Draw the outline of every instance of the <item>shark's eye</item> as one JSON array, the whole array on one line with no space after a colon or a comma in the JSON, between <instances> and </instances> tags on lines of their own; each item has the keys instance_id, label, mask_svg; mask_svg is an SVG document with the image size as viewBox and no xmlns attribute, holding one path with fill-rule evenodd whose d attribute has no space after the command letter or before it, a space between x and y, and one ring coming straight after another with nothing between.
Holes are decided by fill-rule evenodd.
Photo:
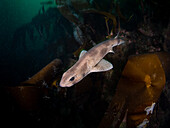
<instances>
[{"instance_id":1,"label":"shark's eye","mask_svg":"<svg viewBox=\"0 0 170 128\"><path fill-rule=\"evenodd\" d=\"M72 77L71 76L70 81L73 81L75 78L76 77Z\"/></svg>"}]
</instances>

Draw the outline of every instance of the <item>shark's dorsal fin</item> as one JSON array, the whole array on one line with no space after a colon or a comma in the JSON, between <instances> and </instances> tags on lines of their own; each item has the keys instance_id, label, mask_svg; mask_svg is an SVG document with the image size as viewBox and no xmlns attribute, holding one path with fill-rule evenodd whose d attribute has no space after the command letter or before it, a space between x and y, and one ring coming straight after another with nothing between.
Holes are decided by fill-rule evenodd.
<instances>
[{"instance_id":1,"label":"shark's dorsal fin","mask_svg":"<svg viewBox=\"0 0 170 128\"><path fill-rule=\"evenodd\" d=\"M87 51L86 50L82 50L79 56L79 60Z\"/></svg>"},{"instance_id":2,"label":"shark's dorsal fin","mask_svg":"<svg viewBox=\"0 0 170 128\"><path fill-rule=\"evenodd\" d=\"M113 65L111 63L104 59L103 59L89 72L98 72L107 71L113 68Z\"/></svg>"}]
</instances>

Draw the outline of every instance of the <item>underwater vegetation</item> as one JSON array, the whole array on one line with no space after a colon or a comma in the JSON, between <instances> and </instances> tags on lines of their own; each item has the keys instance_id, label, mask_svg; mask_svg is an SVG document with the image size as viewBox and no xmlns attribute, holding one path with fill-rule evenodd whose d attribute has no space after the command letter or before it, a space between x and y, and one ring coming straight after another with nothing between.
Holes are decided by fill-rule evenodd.
<instances>
[{"instance_id":1,"label":"underwater vegetation","mask_svg":"<svg viewBox=\"0 0 170 128\"><path fill-rule=\"evenodd\" d=\"M66 20L62 19L62 17L56 8L51 8L46 11L46 12L38 14L38 15L33 18L31 22L25 25L24 25L15 31L13 38L13 43L11 47L15 49L16 48L19 46L25 48L23 49L27 49L28 48L26 40L27 42L28 38L32 43L38 43L35 41L39 40L43 42L45 46L47 45L48 47L48 43L55 40L55 35L57 35L60 37L61 37L65 36L71 32L69 31L73 31L68 29L70 28L71 29L69 22ZM62 24L63 24L66 24L63 26ZM60 23L62 20L62 23Z\"/></svg>"},{"instance_id":2,"label":"underwater vegetation","mask_svg":"<svg viewBox=\"0 0 170 128\"><path fill-rule=\"evenodd\" d=\"M165 85L165 73L161 63L158 56L155 54L145 54L143 55L133 56L129 58L127 64L126 64L121 77L119 81L117 86L116 93L113 97L113 98L109 106L107 111L104 116L100 125L101 128L108 127L112 125L112 122L115 126L116 125L120 124L122 122L116 119L118 118L122 118L121 120L126 116L126 123L127 127L136 127L140 125L143 121L143 120L147 120L149 124L150 112L152 115L153 107L152 110L147 111L147 107L151 106L157 102L162 91ZM127 115L121 115L117 115L118 112L125 112L120 114L124 114L126 113ZM114 116L110 113L115 113L115 116Z\"/></svg>"},{"instance_id":3,"label":"underwater vegetation","mask_svg":"<svg viewBox=\"0 0 170 128\"><path fill-rule=\"evenodd\" d=\"M60 0L50 1L40 2L42 6L36 16L32 18L32 21L19 27L14 33L10 46L11 50L9 54L10 60L8 66L9 73L6 78L9 78L0 87L0 97L2 104L0 110L3 124L7 127L15 126L20 127L44 128L47 127L51 128L56 127L61 128L65 127L80 128L119 128L146 127L152 128L157 127L164 128L168 127L170 119L170 52L170 43L169 35L170 31L169 10L170 3L164 0L160 1L156 0L85 0ZM83 78L80 82L69 88L61 87L59 84L63 74L65 72L76 63L82 50L88 50L100 43L114 37L119 33L119 37L126 42L124 44L113 48L114 54L110 53L103 58L107 60L113 65L113 69L103 72L92 73ZM4 76L6 71L1 69ZM11 123L4 123L7 119ZM52 7L45 8L50 5Z\"/></svg>"},{"instance_id":4,"label":"underwater vegetation","mask_svg":"<svg viewBox=\"0 0 170 128\"><path fill-rule=\"evenodd\" d=\"M158 103L164 101L167 97L164 99L160 99L161 92L165 95L169 94L169 90L167 87L165 90L165 86L170 86L164 83L169 80L168 73L169 75L169 69L170 57L169 53L163 52L158 53L154 53L141 55L131 56L128 60L123 70L122 74L112 98L108 99L110 95L107 90L110 85L113 89L113 83L106 79L114 79L114 72L110 71L100 74L91 74L85 78L80 82L71 88L63 88L59 87L59 83L61 76L63 68L61 61L57 59L53 61L32 77L29 80L22 82L20 86L12 87L7 87L6 90L13 98L7 101L14 100L16 104L21 110L17 110L27 114L31 112L35 116L34 119L37 123L34 122L30 125L38 125L39 127L46 126L56 126L60 127L67 126L71 125L79 127L82 125L82 127L96 127L107 128L111 126L113 127L117 127L126 123L126 127L136 127L145 124L144 121L149 125L150 120L155 112L158 110L153 108L158 107ZM165 110L168 110L169 103L167 101ZM67 124L63 124L62 120L70 122ZM50 119L51 120L55 121L51 124L49 124ZM43 116L47 116L45 120ZM71 120L69 116L73 116ZM162 110L162 106L159 106L161 108ZM48 112L48 114L44 113ZM84 123L81 121L85 121Z\"/></svg>"}]
</instances>

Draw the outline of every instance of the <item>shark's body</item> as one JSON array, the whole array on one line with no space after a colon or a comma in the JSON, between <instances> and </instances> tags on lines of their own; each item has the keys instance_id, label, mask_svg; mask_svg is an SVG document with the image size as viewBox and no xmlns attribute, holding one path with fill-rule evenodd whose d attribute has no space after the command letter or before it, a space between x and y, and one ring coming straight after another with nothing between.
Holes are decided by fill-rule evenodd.
<instances>
[{"instance_id":1,"label":"shark's body","mask_svg":"<svg viewBox=\"0 0 170 128\"><path fill-rule=\"evenodd\" d=\"M121 39L113 38L115 39L110 39L100 43L92 48L88 51L83 50L80 54L79 59L73 66L64 73L60 82L60 86L63 87L69 87L75 84L81 80L87 75L92 72L98 72L107 71L113 68L112 64L109 62L103 59L106 54L110 52L113 52L112 47L119 45L125 42Z\"/></svg>"}]
</instances>

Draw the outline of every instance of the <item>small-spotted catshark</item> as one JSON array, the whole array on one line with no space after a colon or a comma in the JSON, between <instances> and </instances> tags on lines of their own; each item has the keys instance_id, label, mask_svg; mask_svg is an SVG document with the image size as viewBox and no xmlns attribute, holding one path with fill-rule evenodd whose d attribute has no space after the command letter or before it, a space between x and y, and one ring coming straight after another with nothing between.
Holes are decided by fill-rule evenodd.
<instances>
[{"instance_id":1,"label":"small-spotted catshark","mask_svg":"<svg viewBox=\"0 0 170 128\"><path fill-rule=\"evenodd\" d=\"M116 37L111 39L102 42L93 47L88 51L83 50L80 54L79 56L79 60L69 69L64 73L60 82L60 86L63 87L70 87L75 84L82 80L82 79L90 73L95 72L100 72L107 71L113 68L113 65L109 62L107 60L103 59L106 54L110 52L114 53L113 49L111 48L119 45L125 42L121 39L119 39Z\"/></svg>"}]
</instances>

